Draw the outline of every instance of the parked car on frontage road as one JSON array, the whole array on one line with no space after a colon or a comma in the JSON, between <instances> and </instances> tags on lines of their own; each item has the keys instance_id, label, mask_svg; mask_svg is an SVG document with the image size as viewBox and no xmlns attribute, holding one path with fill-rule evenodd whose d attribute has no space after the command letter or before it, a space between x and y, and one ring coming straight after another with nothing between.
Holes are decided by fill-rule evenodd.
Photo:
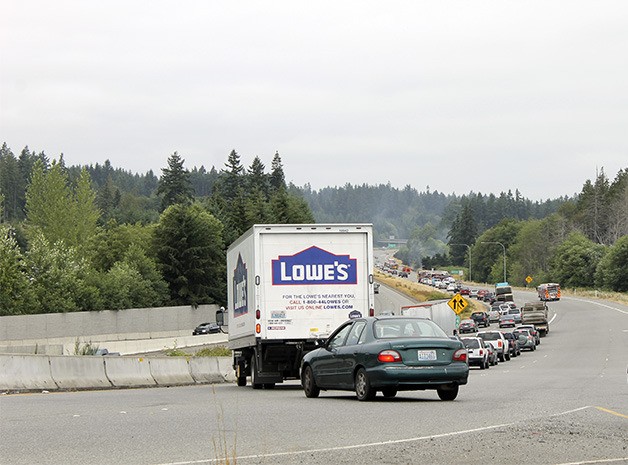
<instances>
[{"instance_id":1,"label":"parked car on frontage road","mask_svg":"<svg viewBox=\"0 0 628 465\"><path fill-rule=\"evenodd\" d=\"M476 365L483 369L489 368L490 364L489 357L489 352L483 340L477 337L463 337L461 339L468 351L468 357L469 365Z\"/></svg>"},{"instance_id":2,"label":"parked car on frontage road","mask_svg":"<svg viewBox=\"0 0 628 465\"><path fill-rule=\"evenodd\" d=\"M467 384L469 373L467 350L461 341L451 338L435 323L428 319L409 317L364 317L347 321L334 331L322 347L309 352L303 358L301 364L301 381L306 397L313 398L319 396L321 390L353 390L360 401L372 400L378 391L385 397L395 397L398 391L419 390L436 390L441 400L453 400L457 397L459 386Z\"/></svg>"},{"instance_id":3,"label":"parked car on frontage road","mask_svg":"<svg viewBox=\"0 0 628 465\"><path fill-rule=\"evenodd\" d=\"M199 335L206 334L217 333L221 332L221 330L217 323L209 322L205 323L203 323L199 325L193 330L192 335Z\"/></svg>"}]
</instances>

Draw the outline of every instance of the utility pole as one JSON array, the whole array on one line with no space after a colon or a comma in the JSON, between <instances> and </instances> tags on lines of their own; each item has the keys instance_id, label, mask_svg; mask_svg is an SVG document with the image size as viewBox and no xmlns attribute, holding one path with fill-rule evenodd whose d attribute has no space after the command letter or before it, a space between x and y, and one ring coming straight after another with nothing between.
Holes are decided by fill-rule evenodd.
<instances>
[{"instance_id":1,"label":"utility pole","mask_svg":"<svg viewBox=\"0 0 628 465\"><path fill-rule=\"evenodd\" d=\"M506 249L503 243L496 241L489 241L485 242L480 242L483 244L500 244L503 250L503 278L504 282L507 282L506 275Z\"/></svg>"}]
</instances>

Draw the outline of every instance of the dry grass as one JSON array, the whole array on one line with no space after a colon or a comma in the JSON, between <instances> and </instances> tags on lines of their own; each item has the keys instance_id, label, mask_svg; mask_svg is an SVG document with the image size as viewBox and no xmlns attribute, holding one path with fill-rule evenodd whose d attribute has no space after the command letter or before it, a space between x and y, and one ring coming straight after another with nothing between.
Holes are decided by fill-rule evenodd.
<instances>
[{"instance_id":1,"label":"dry grass","mask_svg":"<svg viewBox=\"0 0 628 465\"><path fill-rule=\"evenodd\" d=\"M451 293L441 291L429 286L404 278L389 275L376 270L374 275L377 281L395 289L402 293L419 302L423 302L435 300L448 299L452 297ZM461 319L468 318L473 311L483 311L487 308L483 304L473 299L467 299L468 306L460 315Z\"/></svg>"}]
</instances>

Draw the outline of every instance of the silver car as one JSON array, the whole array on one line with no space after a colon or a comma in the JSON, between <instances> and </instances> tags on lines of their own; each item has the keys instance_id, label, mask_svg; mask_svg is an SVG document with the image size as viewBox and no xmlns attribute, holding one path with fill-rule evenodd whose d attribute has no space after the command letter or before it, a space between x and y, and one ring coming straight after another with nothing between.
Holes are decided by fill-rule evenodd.
<instances>
[{"instance_id":1,"label":"silver car","mask_svg":"<svg viewBox=\"0 0 628 465\"><path fill-rule=\"evenodd\" d=\"M512 332L517 338L519 342L521 350L527 349L531 351L536 351L536 342L534 337L528 329L516 329Z\"/></svg>"}]
</instances>

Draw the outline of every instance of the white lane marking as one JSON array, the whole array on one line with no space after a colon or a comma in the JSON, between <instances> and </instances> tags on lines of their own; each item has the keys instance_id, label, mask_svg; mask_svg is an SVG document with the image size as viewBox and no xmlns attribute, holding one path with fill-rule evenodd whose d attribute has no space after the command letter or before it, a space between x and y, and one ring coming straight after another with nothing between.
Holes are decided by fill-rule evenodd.
<instances>
[{"instance_id":1,"label":"white lane marking","mask_svg":"<svg viewBox=\"0 0 628 465\"><path fill-rule=\"evenodd\" d=\"M628 457L622 457L624 458L604 459L595 460L587 461L573 462L558 464L559 465L584 465L589 464L608 463L624 461L628 461Z\"/></svg>"},{"instance_id":2,"label":"white lane marking","mask_svg":"<svg viewBox=\"0 0 628 465\"><path fill-rule=\"evenodd\" d=\"M554 314L553 316L548 323L551 324L557 316L557 314Z\"/></svg>"},{"instance_id":3,"label":"white lane marking","mask_svg":"<svg viewBox=\"0 0 628 465\"><path fill-rule=\"evenodd\" d=\"M419 437L385 441L334 447L329 448L313 449L306 450L252 455L234 457L234 459L246 460L247 459L257 459L295 455L310 454L322 452L329 452L364 448L395 444L400 444L435 439L485 431L493 429L514 426L516 422L501 424L472 429L439 434ZM207 459L178 462L168 462L157 465L186 465L221 462L224 460L219 458L217 459ZM592 408L590 405L547 416L548 418L566 415L587 409Z\"/></svg>"},{"instance_id":4,"label":"white lane marking","mask_svg":"<svg viewBox=\"0 0 628 465\"><path fill-rule=\"evenodd\" d=\"M596 305L623 313L628 315L628 311L624 310L602 303L589 300L571 297L567 297L567 299L574 300L582 302L589 303Z\"/></svg>"}]
</instances>

